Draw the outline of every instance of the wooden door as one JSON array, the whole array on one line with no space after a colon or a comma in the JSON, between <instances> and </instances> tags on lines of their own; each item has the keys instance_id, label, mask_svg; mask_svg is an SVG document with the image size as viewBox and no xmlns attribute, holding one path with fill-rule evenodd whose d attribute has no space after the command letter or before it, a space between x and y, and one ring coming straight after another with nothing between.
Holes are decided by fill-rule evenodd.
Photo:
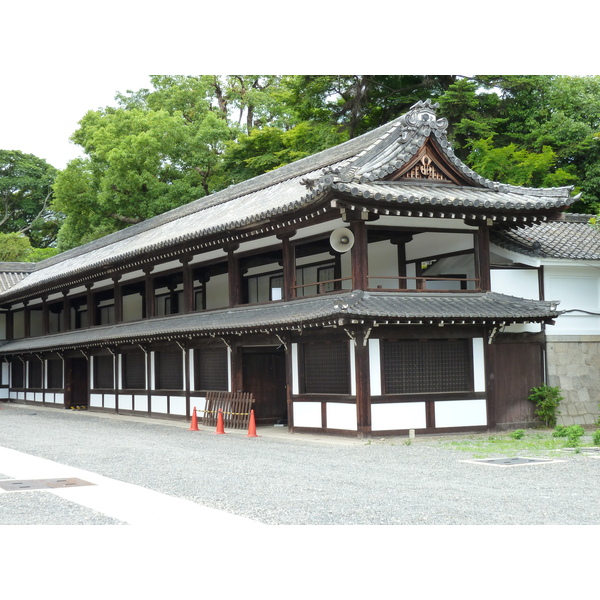
<instances>
[{"instance_id":1,"label":"wooden door","mask_svg":"<svg viewBox=\"0 0 600 600\"><path fill-rule=\"evenodd\" d=\"M255 400L254 407L255 417L257 424L268 424L280 422L287 423L287 405L286 382L285 352L274 347L264 347L259 348L243 348L242 359L243 392L252 392Z\"/></svg>"},{"instance_id":2,"label":"wooden door","mask_svg":"<svg viewBox=\"0 0 600 600\"><path fill-rule=\"evenodd\" d=\"M537 420L534 411L536 406L527 399L532 388L542 385L544 380L543 357L543 345L539 342L526 342L524 343L496 343L491 345L490 350L489 391L492 395L494 406L494 424L500 425L509 424L524 425Z\"/></svg>"},{"instance_id":3,"label":"wooden door","mask_svg":"<svg viewBox=\"0 0 600 600\"><path fill-rule=\"evenodd\" d=\"M89 389L88 360L85 358L69 358L65 360L65 408L78 407L88 407Z\"/></svg>"}]
</instances>

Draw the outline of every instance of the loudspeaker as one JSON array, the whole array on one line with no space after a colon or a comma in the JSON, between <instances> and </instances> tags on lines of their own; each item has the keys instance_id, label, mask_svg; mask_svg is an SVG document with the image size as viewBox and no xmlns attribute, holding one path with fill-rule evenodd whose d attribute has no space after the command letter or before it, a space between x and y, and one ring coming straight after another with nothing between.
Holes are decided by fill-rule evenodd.
<instances>
[{"instance_id":1,"label":"loudspeaker","mask_svg":"<svg viewBox=\"0 0 600 600\"><path fill-rule=\"evenodd\" d=\"M333 249L337 252L342 253L346 252L351 249L354 243L354 236L351 230L347 228L338 228L331 233L330 238L330 244Z\"/></svg>"}]
</instances>

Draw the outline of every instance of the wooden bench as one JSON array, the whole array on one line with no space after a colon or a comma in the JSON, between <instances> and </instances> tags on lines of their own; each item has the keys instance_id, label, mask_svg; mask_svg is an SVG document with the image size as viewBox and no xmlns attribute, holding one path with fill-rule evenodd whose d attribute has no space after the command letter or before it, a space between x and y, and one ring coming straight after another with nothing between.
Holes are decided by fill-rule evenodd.
<instances>
[{"instance_id":1,"label":"wooden bench","mask_svg":"<svg viewBox=\"0 0 600 600\"><path fill-rule=\"evenodd\" d=\"M249 418L252 405L255 401L251 393L214 391L208 391L206 395L206 406L203 418L203 424L206 426L216 426L219 410L223 410L224 427L235 429L247 429L249 425Z\"/></svg>"}]
</instances>

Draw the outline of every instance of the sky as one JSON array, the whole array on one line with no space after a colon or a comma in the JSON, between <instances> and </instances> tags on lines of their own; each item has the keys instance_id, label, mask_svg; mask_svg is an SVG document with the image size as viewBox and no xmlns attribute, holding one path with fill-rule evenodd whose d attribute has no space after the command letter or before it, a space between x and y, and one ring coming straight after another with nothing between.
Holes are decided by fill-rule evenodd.
<instances>
[{"instance_id":1,"label":"sky","mask_svg":"<svg viewBox=\"0 0 600 600\"><path fill-rule=\"evenodd\" d=\"M0 73L0 150L18 150L41 157L58 169L63 169L69 160L81 155L81 149L68 140L87 111L114 104L115 93L149 87L149 74L221 74L244 73L284 74L413 73L556 73L594 74L595 36L587 34L576 10L554 14L514 0L505 0L504 11L494 15L493 22L481 15L482 4L475 0L458 0L450 5L432 0L423 13L408 12L391 2L387 9L395 26L361 27L350 12L339 13L338 4L305 0L304 9L287 19L273 14L271 1L255 0L249 14L246 3L230 0L225 11L220 4L208 6L183 0L137 2L133 0L90 0L84 4L79 0L31 0L26 3L3 3L0 47L3 51ZM569 19L575 19L578 33L574 36ZM571 0L573 9L580 0Z\"/></svg>"}]
</instances>

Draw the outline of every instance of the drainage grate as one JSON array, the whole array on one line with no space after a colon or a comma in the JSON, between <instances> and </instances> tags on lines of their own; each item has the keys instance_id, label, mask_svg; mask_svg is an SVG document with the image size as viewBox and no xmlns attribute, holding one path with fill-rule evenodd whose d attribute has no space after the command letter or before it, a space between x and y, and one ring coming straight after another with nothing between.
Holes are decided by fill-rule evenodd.
<instances>
[{"instance_id":1,"label":"drainage grate","mask_svg":"<svg viewBox=\"0 0 600 600\"><path fill-rule=\"evenodd\" d=\"M519 466L535 464L563 462L558 460L538 458L520 457L513 457L509 458L505 457L504 458L482 459L477 459L466 461L460 461L463 462L480 464L484 464L502 467Z\"/></svg>"},{"instance_id":2,"label":"drainage grate","mask_svg":"<svg viewBox=\"0 0 600 600\"><path fill-rule=\"evenodd\" d=\"M23 480L6 480L0 481L0 489L7 491L25 491L38 490L57 489L84 486L95 485L89 482L76 478L64 478L60 479L45 479Z\"/></svg>"}]
</instances>

